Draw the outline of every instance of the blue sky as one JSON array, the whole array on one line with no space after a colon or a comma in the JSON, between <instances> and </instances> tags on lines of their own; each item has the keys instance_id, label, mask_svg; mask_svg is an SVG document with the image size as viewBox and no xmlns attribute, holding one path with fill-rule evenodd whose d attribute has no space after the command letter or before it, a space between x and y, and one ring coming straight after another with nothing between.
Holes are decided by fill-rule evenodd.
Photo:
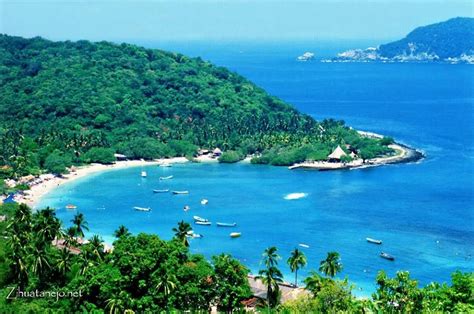
<instances>
[{"instance_id":1,"label":"blue sky","mask_svg":"<svg viewBox=\"0 0 474 314\"><path fill-rule=\"evenodd\" d=\"M30 37L39 35L50 39L135 40L256 40L309 39L315 40L340 39L396 39L404 36L415 27L445 20L457 16L473 16L473 1L457 0L336 0L314 1L304 0L200 0L104 0L100 1L58 0L41 1L37 0L0 0L0 33Z\"/></svg>"}]
</instances>

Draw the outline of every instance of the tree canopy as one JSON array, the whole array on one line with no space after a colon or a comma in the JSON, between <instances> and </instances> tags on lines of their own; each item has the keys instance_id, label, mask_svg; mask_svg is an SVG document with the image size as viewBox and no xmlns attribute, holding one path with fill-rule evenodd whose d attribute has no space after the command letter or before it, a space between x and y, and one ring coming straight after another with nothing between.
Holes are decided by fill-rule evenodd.
<instances>
[{"instance_id":1,"label":"tree canopy","mask_svg":"<svg viewBox=\"0 0 474 314\"><path fill-rule=\"evenodd\" d=\"M115 44L107 42L69 41L55 42L36 37L31 39L0 35L0 150L0 166L6 165L11 170L3 176L14 176L35 173L42 169L62 174L72 164L94 162L111 163L113 153L123 154L133 159L138 158L151 159L161 157L184 156L192 157L200 147L210 149L218 147L224 151L221 162L234 162L249 154L261 154L255 162L283 165L307 159L326 157L328 152L341 144L359 145L362 149L381 154L391 151L377 139L364 139L341 121L327 120L318 122L260 88L238 74L198 58L190 58L181 54L144 48L129 44Z\"/></svg>"}]
</instances>

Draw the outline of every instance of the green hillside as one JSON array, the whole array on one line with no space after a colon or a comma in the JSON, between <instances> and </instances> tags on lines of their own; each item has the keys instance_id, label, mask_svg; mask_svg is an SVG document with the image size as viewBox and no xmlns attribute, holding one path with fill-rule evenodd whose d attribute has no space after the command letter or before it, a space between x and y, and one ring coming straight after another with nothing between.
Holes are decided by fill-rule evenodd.
<instances>
[{"instance_id":1,"label":"green hillside","mask_svg":"<svg viewBox=\"0 0 474 314\"><path fill-rule=\"evenodd\" d=\"M152 158L178 156L192 156L200 148L220 148L228 153L222 161L235 161L248 154L264 154L256 162L283 165L307 159L322 159L339 144L350 143L368 156L386 153L391 150L374 139L364 139L341 122L330 120L319 123L309 116L300 113L289 105L274 97L236 73L197 58L190 58L183 55L126 44L80 42L54 42L39 38L29 39L0 35L0 143L0 166L9 171L3 177L37 172L45 168L54 172L62 172L67 165L86 162L111 162L115 152L124 154L131 158Z\"/></svg>"},{"instance_id":2,"label":"green hillside","mask_svg":"<svg viewBox=\"0 0 474 314\"><path fill-rule=\"evenodd\" d=\"M404 38L400 40L379 46L379 51L381 56L391 58L400 55L408 55L412 53L424 53L437 56L441 59L461 57L463 55L474 55L474 18L464 18L458 17L446 21L417 28L411 32Z\"/></svg>"}]
</instances>

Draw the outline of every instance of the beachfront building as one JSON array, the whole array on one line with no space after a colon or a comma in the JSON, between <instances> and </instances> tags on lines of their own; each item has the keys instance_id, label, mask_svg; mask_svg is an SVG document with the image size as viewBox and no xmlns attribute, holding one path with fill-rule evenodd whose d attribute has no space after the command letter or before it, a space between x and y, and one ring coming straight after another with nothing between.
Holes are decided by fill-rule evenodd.
<instances>
[{"instance_id":1,"label":"beachfront building","mask_svg":"<svg viewBox=\"0 0 474 314\"><path fill-rule=\"evenodd\" d=\"M252 297L246 300L242 301L242 303L247 311L253 311L258 306L266 303L267 299L267 286L259 279L252 275L248 275L248 280L252 293ZM304 295L309 295L309 291L305 289L300 287L296 287L288 283L282 283L278 284L281 295L280 296L280 302L284 303L291 300L294 300Z\"/></svg>"},{"instance_id":2,"label":"beachfront building","mask_svg":"<svg viewBox=\"0 0 474 314\"><path fill-rule=\"evenodd\" d=\"M127 156L122 154L115 153L114 156L118 162L119 161L127 160Z\"/></svg>"},{"instance_id":3,"label":"beachfront building","mask_svg":"<svg viewBox=\"0 0 474 314\"><path fill-rule=\"evenodd\" d=\"M342 157L347 156L347 155L342 148L338 145L336 149L334 149L334 150L327 158L329 162L340 162L342 158Z\"/></svg>"},{"instance_id":4,"label":"beachfront building","mask_svg":"<svg viewBox=\"0 0 474 314\"><path fill-rule=\"evenodd\" d=\"M222 151L218 148L215 148L213 151L213 157L217 157L216 158L221 156L222 155Z\"/></svg>"}]
</instances>

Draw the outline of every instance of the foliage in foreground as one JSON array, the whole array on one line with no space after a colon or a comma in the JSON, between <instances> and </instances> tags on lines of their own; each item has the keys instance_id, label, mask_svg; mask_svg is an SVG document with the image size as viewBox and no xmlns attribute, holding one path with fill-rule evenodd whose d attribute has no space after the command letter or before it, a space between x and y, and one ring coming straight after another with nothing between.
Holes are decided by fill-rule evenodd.
<instances>
[{"instance_id":1,"label":"foliage in foreground","mask_svg":"<svg viewBox=\"0 0 474 314\"><path fill-rule=\"evenodd\" d=\"M248 270L234 258L225 254L212 257L212 261L208 261L202 255L191 254L182 241L176 238L167 242L154 235L140 234L134 237L123 226L117 230L118 239L114 243L114 250L107 253L99 236L93 236L86 245L78 245L75 239L80 236L87 224L80 214L76 215L72 226L66 230L60 229L60 224L53 211L49 208L33 213L23 204L13 210L13 206L3 206L1 210L7 210L10 218L6 223L0 223L2 233L7 235L8 240L0 239L0 275L9 274L2 277L0 311L7 310L15 312L36 311L47 309L70 311L92 311L101 310L112 313L122 313L128 309L138 312L148 311L157 312L165 310L200 310L207 311L213 304L223 311L241 308L241 301L251 295L247 278ZM23 291L81 291L80 297L54 299L28 299L6 300L10 285L18 287ZM57 248L51 244L54 238L65 238L64 248Z\"/></svg>"},{"instance_id":2,"label":"foliage in foreground","mask_svg":"<svg viewBox=\"0 0 474 314\"><path fill-rule=\"evenodd\" d=\"M175 230L175 238L169 241L162 240L156 235L141 234L134 236L124 226L120 226L115 233L117 238L112 252L106 251L100 237L94 235L87 244L79 245L77 240L87 228L87 223L81 213L75 216L70 227L64 231L53 210L48 208L34 213L25 205L8 204L0 207L0 214L7 215L8 219L0 224L0 313L6 311L15 313L52 311L108 313L178 311L208 311L214 304L222 313L242 309L241 301L251 296L247 275L249 271L237 260L226 254L213 256L210 262L202 256L189 253L186 233L190 231L190 225L182 221ZM276 247L269 247L262 255L262 269L257 277L267 286L268 300L258 311L264 312L296 313L337 313L341 312L360 313L434 313L438 312L467 313L474 311L474 273L453 272L451 285L432 283L420 288L407 272L399 272L391 279L382 270L376 277L377 291L368 299L355 298L347 278L341 281L333 278L343 268L338 252L330 252L320 263L320 272L313 271L304 281L308 293L295 300L280 304L282 275L277 263L281 258ZM24 291L58 291L63 292L80 291L80 296L64 298L22 298L14 300L6 299L13 285ZM287 262L294 272L307 264L304 253L295 248ZM59 237L64 239L63 249L52 245L52 240Z\"/></svg>"}]
</instances>

